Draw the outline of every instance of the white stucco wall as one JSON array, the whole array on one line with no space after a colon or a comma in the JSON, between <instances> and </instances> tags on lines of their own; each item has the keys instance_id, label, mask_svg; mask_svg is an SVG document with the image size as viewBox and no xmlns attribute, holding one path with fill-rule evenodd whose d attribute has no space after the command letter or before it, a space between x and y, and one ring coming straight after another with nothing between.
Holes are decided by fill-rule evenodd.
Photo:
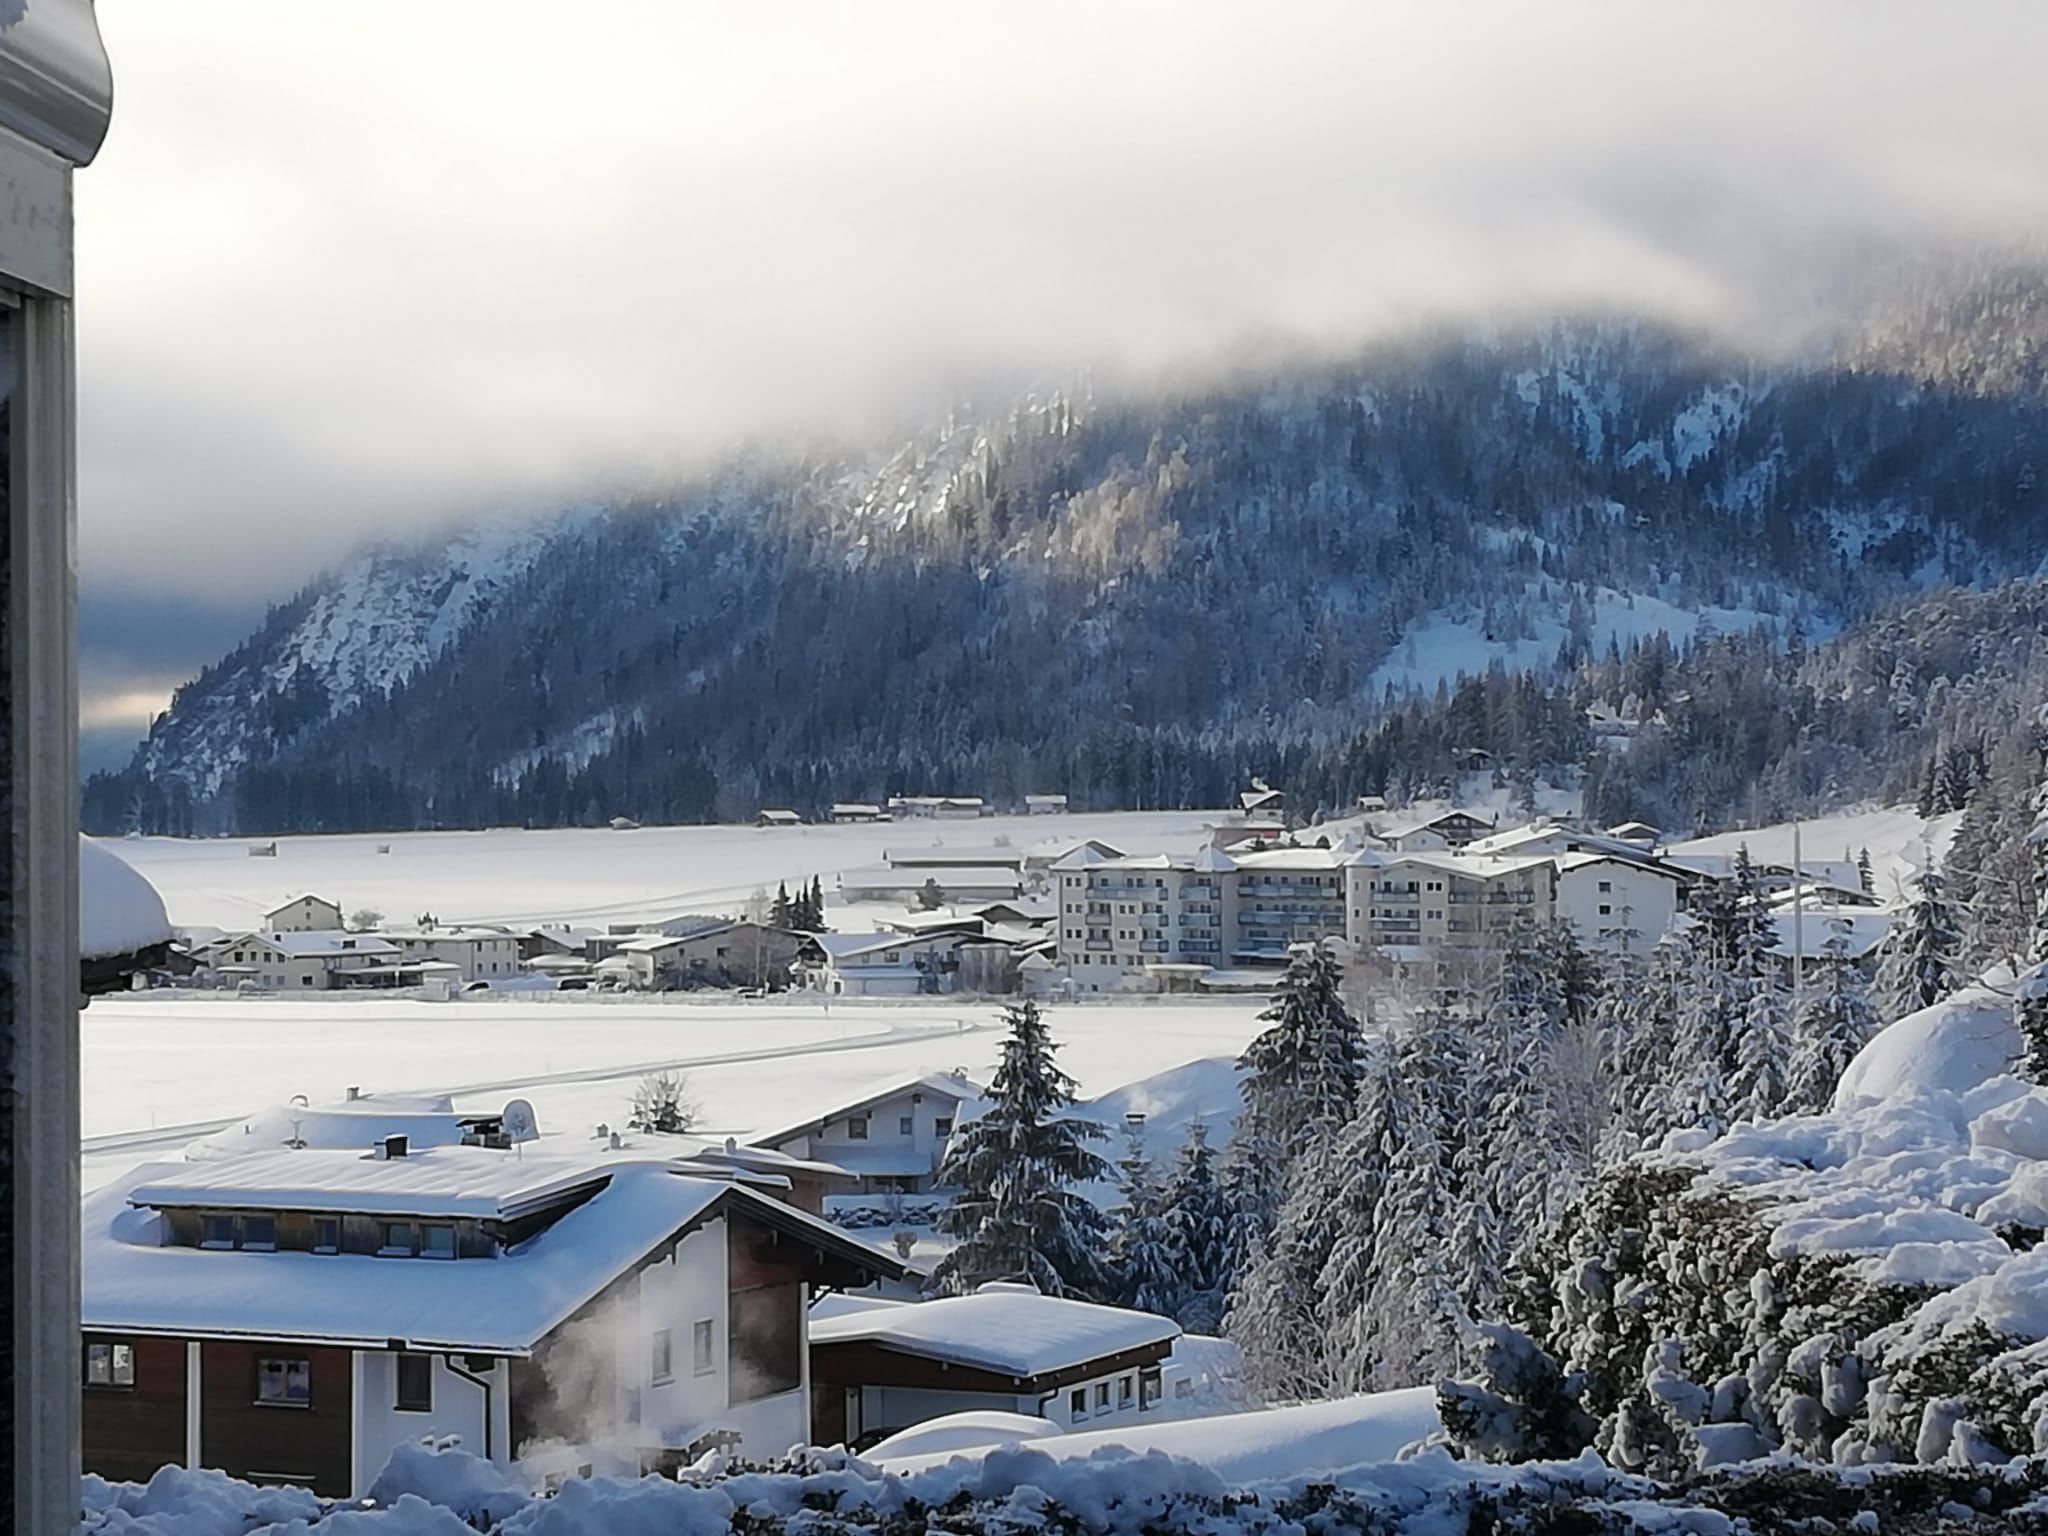
<instances>
[{"instance_id":1,"label":"white stucco wall","mask_svg":"<svg viewBox=\"0 0 2048 1536\"><path fill-rule=\"evenodd\" d=\"M1678 910L1677 883L1670 878L1620 862L1604 862L1574 867L1560 872L1557 890L1559 915L1571 921L1585 944L1611 949L1621 948L1620 928L1634 930L1627 941L1630 948L1645 954L1657 942Z\"/></svg>"},{"instance_id":2,"label":"white stucco wall","mask_svg":"<svg viewBox=\"0 0 2048 1536\"><path fill-rule=\"evenodd\" d=\"M485 1452L483 1394L479 1387L448 1370L445 1357L433 1357L432 1410L424 1412L396 1410L397 1355L379 1351L358 1351L355 1357L355 1495L364 1495L398 1444L459 1435L463 1449L481 1457ZM491 1381L491 1460L501 1466L509 1466L509 1369L499 1360L487 1371L471 1371Z\"/></svg>"}]
</instances>

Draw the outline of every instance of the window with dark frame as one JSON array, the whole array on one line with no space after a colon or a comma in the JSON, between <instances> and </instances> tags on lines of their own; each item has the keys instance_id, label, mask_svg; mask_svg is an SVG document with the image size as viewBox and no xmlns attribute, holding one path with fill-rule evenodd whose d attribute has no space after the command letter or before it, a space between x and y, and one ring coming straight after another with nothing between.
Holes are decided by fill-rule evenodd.
<instances>
[{"instance_id":1,"label":"window with dark frame","mask_svg":"<svg viewBox=\"0 0 2048 1536\"><path fill-rule=\"evenodd\" d=\"M869 1119L865 1116L849 1117L848 1124L848 1136L850 1140L866 1140L869 1136Z\"/></svg>"},{"instance_id":2,"label":"window with dark frame","mask_svg":"<svg viewBox=\"0 0 2048 1536\"><path fill-rule=\"evenodd\" d=\"M1087 1416L1087 1394L1085 1389L1074 1389L1070 1394L1069 1411L1071 1420L1085 1420Z\"/></svg>"},{"instance_id":3,"label":"window with dark frame","mask_svg":"<svg viewBox=\"0 0 2048 1536\"><path fill-rule=\"evenodd\" d=\"M934 1120L935 1135L940 1138L948 1137L952 1132L954 1123L952 1117L940 1117Z\"/></svg>"},{"instance_id":4,"label":"window with dark frame","mask_svg":"<svg viewBox=\"0 0 2048 1536\"><path fill-rule=\"evenodd\" d=\"M414 1412L431 1412L433 1407L433 1362L431 1356L420 1354L400 1354L396 1356L394 1406L395 1411Z\"/></svg>"},{"instance_id":5,"label":"window with dark frame","mask_svg":"<svg viewBox=\"0 0 2048 1536\"><path fill-rule=\"evenodd\" d=\"M90 1343L85 1348L84 1385L89 1388L104 1390L130 1390L136 1383L134 1350L132 1344L110 1341Z\"/></svg>"},{"instance_id":6,"label":"window with dark frame","mask_svg":"<svg viewBox=\"0 0 2048 1536\"><path fill-rule=\"evenodd\" d=\"M338 1218L328 1217L314 1218L312 1251L319 1254L330 1254L339 1252L341 1227Z\"/></svg>"},{"instance_id":7,"label":"window with dark frame","mask_svg":"<svg viewBox=\"0 0 2048 1536\"><path fill-rule=\"evenodd\" d=\"M899 1116L899 1134L905 1137L914 1136L914 1117L910 1115Z\"/></svg>"},{"instance_id":8,"label":"window with dark frame","mask_svg":"<svg viewBox=\"0 0 2048 1536\"><path fill-rule=\"evenodd\" d=\"M379 1254L385 1256L411 1256L414 1252L412 1223L406 1222L388 1222L381 1225Z\"/></svg>"},{"instance_id":9,"label":"window with dark frame","mask_svg":"<svg viewBox=\"0 0 2048 1536\"><path fill-rule=\"evenodd\" d=\"M1107 1382L1097 1384L1094 1390L1095 1400L1096 1411L1107 1411L1110 1406L1110 1388Z\"/></svg>"},{"instance_id":10,"label":"window with dark frame","mask_svg":"<svg viewBox=\"0 0 2048 1536\"><path fill-rule=\"evenodd\" d=\"M451 1225L441 1224L429 1224L422 1227L421 1255L428 1258L453 1259L457 1256L455 1228Z\"/></svg>"},{"instance_id":11,"label":"window with dark frame","mask_svg":"<svg viewBox=\"0 0 2048 1536\"><path fill-rule=\"evenodd\" d=\"M260 1357L257 1362L255 1390L255 1401L258 1406L303 1408L311 1407L310 1361L303 1357Z\"/></svg>"},{"instance_id":12,"label":"window with dark frame","mask_svg":"<svg viewBox=\"0 0 2048 1536\"><path fill-rule=\"evenodd\" d=\"M716 1369L714 1320L704 1319L694 1322L692 1333L693 1359L693 1373L699 1375L711 1374Z\"/></svg>"},{"instance_id":13,"label":"window with dark frame","mask_svg":"<svg viewBox=\"0 0 2048 1536\"><path fill-rule=\"evenodd\" d=\"M270 1215L246 1215L241 1218L240 1229L240 1247L247 1250L270 1251L276 1248L277 1225L276 1218Z\"/></svg>"},{"instance_id":14,"label":"window with dark frame","mask_svg":"<svg viewBox=\"0 0 2048 1536\"><path fill-rule=\"evenodd\" d=\"M651 1358L651 1380L656 1384L665 1384L673 1380L673 1348L672 1331L668 1329L654 1330L652 1337Z\"/></svg>"},{"instance_id":15,"label":"window with dark frame","mask_svg":"<svg viewBox=\"0 0 2048 1536\"><path fill-rule=\"evenodd\" d=\"M202 1217L201 1247L216 1249L232 1249L235 1245L236 1224L234 1216L209 1214Z\"/></svg>"}]
</instances>

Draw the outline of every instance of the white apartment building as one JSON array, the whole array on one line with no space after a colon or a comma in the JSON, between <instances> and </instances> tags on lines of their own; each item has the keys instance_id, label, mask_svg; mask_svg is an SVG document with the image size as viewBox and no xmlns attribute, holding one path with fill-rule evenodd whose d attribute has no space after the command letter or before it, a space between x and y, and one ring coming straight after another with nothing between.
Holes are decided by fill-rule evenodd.
<instances>
[{"instance_id":1,"label":"white apartment building","mask_svg":"<svg viewBox=\"0 0 2048 1536\"><path fill-rule=\"evenodd\" d=\"M1123 988L1161 967L1221 967L1229 964L1237 943L1234 919L1236 861L1219 850L1207 847L1194 854L1103 859L1084 846L1052 866L1059 902L1056 955L1076 989L1087 994Z\"/></svg>"},{"instance_id":2,"label":"white apartment building","mask_svg":"<svg viewBox=\"0 0 2048 1536\"><path fill-rule=\"evenodd\" d=\"M377 935L347 933L337 930L257 933L225 936L192 951L198 966L214 971L226 982L281 992L317 991L377 981L395 985L398 949Z\"/></svg>"},{"instance_id":3,"label":"white apartment building","mask_svg":"<svg viewBox=\"0 0 2048 1536\"><path fill-rule=\"evenodd\" d=\"M513 976L521 972L519 937L497 928L429 925L406 928L381 928L376 936L397 947L403 962L437 961L456 966L463 982Z\"/></svg>"},{"instance_id":4,"label":"white apartment building","mask_svg":"<svg viewBox=\"0 0 2048 1536\"><path fill-rule=\"evenodd\" d=\"M264 914L263 932L294 933L339 930L344 927L343 914L338 904L308 893Z\"/></svg>"},{"instance_id":5,"label":"white apartment building","mask_svg":"<svg viewBox=\"0 0 2048 1536\"><path fill-rule=\"evenodd\" d=\"M1548 920L1555 911L1556 863L1544 857L1475 856L1446 853L1375 853L1368 850L1353 857L1347 871L1348 934L1354 945L1430 949L1476 947L1496 943L1518 917Z\"/></svg>"},{"instance_id":6,"label":"white apartment building","mask_svg":"<svg viewBox=\"0 0 2048 1536\"><path fill-rule=\"evenodd\" d=\"M1275 848L1234 853L1235 874L1230 877L1231 959L1241 965L1282 965L1295 945L1347 937L1347 854L1341 850L1317 848Z\"/></svg>"}]
</instances>

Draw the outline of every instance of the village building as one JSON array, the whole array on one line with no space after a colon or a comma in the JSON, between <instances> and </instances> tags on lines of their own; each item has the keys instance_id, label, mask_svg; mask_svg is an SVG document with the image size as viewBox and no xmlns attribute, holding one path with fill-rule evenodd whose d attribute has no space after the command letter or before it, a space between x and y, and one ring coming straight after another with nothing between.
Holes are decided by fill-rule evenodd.
<instances>
[{"instance_id":1,"label":"village building","mask_svg":"<svg viewBox=\"0 0 2048 1536\"><path fill-rule=\"evenodd\" d=\"M1646 857L1586 851L1565 853L1557 860L1556 915L1570 922L1583 944L1611 952L1644 952L1662 936L1683 907L1688 890L1700 879L1690 872Z\"/></svg>"},{"instance_id":2,"label":"village building","mask_svg":"<svg viewBox=\"0 0 2048 1536\"><path fill-rule=\"evenodd\" d=\"M340 905L308 893L265 913L262 928L264 932L287 933L339 930L345 926Z\"/></svg>"},{"instance_id":3,"label":"village building","mask_svg":"<svg viewBox=\"0 0 2048 1536\"><path fill-rule=\"evenodd\" d=\"M82 1373L85 1469L110 1478L145 1480L161 1465L214 1468L250 1482L299 1484L327 1497L361 1497L397 1444L452 1436L483 1459L535 1481L587 1471L673 1470L715 1447L762 1459L812 1439L807 1311L817 1292L901 1277L901 1262L768 1192L744 1168L720 1178L702 1161L681 1172L661 1160L462 1145L415 1148L398 1135L377 1152L294 1150L144 1168L88 1196L83 1212Z\"/></svg>"},{"instance_id":4,"label":"village building","mask_svg":"<svg viewBox=\"0 0 2048 1536\"><path fill-rule=\"evenodd\" d=\"M1480 858L1444 853L1381 854L1367 849L1353 857L1346 872L1352 943L1356 945L1428 950L1493 946L1520 920L1545 921L1555 912L1556 861L1542 856Z\"/></svg>"},{"instance_id":5,"label":"village building","mask_svg":"<svg viewBox=\"0 0 2048 1536\"><path fill-rule=\"evenodd\" d=\"M1284 792L1272 788L1261 779L1254 778L1249 789L1239 794L1239 808L1247 818L1284 820L1286 811L1286 798Z\"/></svg>"},{"instance_id":6,"label":"village building","mask_svg":"<svg viewBox=\"0 0 2048 1536\"><path fill-rule=\"evenodd\" d=\"M1155 1314L1042 1295L1032 1285L987 1283L971 1294L910 1303L855 1296L831 1297L814 1310L810 1333L815 1420L822 1441L862 1447L890 1433L941 1415L976 1410L1008 1411L1042 1418L1063 1429L1106 1428L1164 1414L1172 1347L1182 1331L1176 1322Z\"/></svg>"},{"instance_id":7,"label":"village building","mask_svg":"<svg viewBox=\"0 0 2048 1536\"><path fill-rule=\"evenodd\" d=\"M802 817L793 809L776 808L761 810L758 817L758 825L765 828L774 827L794 827L803 825Z\"/></svg>"},{"instance_id":8,"label":"village building","mask_svg":"<svg viewBox=\"0 0 2048 1536\"><path fill-rule=\"evenodd\" d=\"M1237 942L1234 919L1237 865L1231 856L1209 847L1194 854L1102 859L1088 849L1078 850L1052 868L1060 904L1056 954L1078 992L1093 993L1127 988L1162 967L1221 967Z\"/></svg>"},{"instance_id":9,"label":"village building","mask_svg":"<svg viewBox=\"0 0 2048 1536\"><path fill-rule=\"evenodd\" d=\"M410 963L433 961L454 969L446 973L453 979L463 982L511 977L521 972L520 937L500 928L423 923L412 927L382 927L373 935L397 947L401 960Z\"/></svg>"},{"instance_id":10,"label":"village building","mask_svg":"<svg viewBox=\"0 0 2048 1536\"><path fill-rule=\"evenodd\" d=\"M857 1177L860 1193L927 1193L937 1187L937 1174L948 1143L960 1124L980 1113L983 1089L960 1073L936 1073L909 1080L892 1082L818 1110L784 1128L753 1138L753 1144L793 1158L824 1161Z\"/></svg>"},{"instance_id":11,"label":"village building","mask_svg":"<svg viewBox=\"0 0 2048 1536\"><path fill-rule=\"evenodd\" d=\"M810 934L800 939L795 969L803 987L829 995L858 997L934 995L954 991L958 948L977 936L949 928L939 932L919 935L878 932L862 934Z\"/></svg>"},{"instance_id":12,"label":"village building","mask_svg":"<svg viewBox=\"0 0 2048 1536\"><path fill-rule=\"evenodd\" d=\"M1284 965L1295 945L1342 939L1346 933L1346 867L1349 856L1340 850L1317 848L1274 848L1240 851L1233 855L1232 955L1236 963L1246 965Z\"/></svg>"},{"instance_id":13,"label":"village building","mask_svg":"<svg viewBox=\"0 0 2048 1536\"><path fill-rule=\"evenodd\" d=\"M1024 804L1027 815L1041 815L1064 814L1068 809L1068 796L1062 793L1041 793L1024 795Z\"/></svg>"},{"instance_id":14,"label":"village building","mask_svg":"<svg viewBox=\"0 0 2048 1536\"><path fill-rule=\"evenodd\" d=\"M226 936L193 948L192 955L196 967L217 974L223 981L268 991L295 992L332 990L352 986L398 986L409 982L401 973L402 953L396 945L376 934L357 934L334 929L297 932L253 933ZM420 978L416 973L408 979L415 984Z\"/></svg>"},{"instance_id":15,"label":"village building","mask_svg":"<svg viewBox=\"0 0 2048 1536\"><path fill-rule=\"evenodd\" d=\"M628 960L627 983L638 990L665 990L687 985L786 987L801 944L799 933L743 919L720 919L673 923L682 931L645 934L623 939L614 952Z\"/></svg>"},{"instance_id":16,"label":"village building","mask_svg":"<svg viewBox=\"0 0 2048 1536\"><path fill-rule=\"evenodd\" d=\"M985 813L985 802L979 797L915 795L917 796L891 796L886 805L892 816L899 819L977 819Z\"/></svg>"},{"instance_id":17,"label":"village building","mask_svg":"<svg viewBox=\"0 0 2048 1536\"><path fill-rule=\"evenodd\" d=\"M1456 851L1494 831L1494 825L1467 812L1452 810L1416 814L1380 822L1373 830L1374 839L1395 852L1439 852Z\"/></svg>"},{"instance_id":18,"label":"village building","mask_svg":"<svg viewBox=\"0 0 2048 1536\"><path fill-rule=\"evenodd\" d=\"M851 802L837 802L830 807L829 818L834 824L855 824L880 822L888 819L879 805Z\"/></svg>"}]
</instances>

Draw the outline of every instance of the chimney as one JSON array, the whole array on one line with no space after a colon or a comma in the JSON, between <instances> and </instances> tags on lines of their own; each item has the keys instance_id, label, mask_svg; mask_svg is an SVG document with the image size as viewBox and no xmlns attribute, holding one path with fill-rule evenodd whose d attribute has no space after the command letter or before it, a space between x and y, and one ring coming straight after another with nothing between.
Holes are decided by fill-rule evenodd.
<instances>
[{"instance_id":1,"label":"chimney","mask_svg":"<svg viewBox=\"0 0 2048 1536\"><path fill-rule=\"evenodd\" d=\"M622 1150L622 1139L620 1133L614 1131L609 1134L609 1148L612 1150Z\"/></svg>"},{"instance_id":2,"label":"chimney","mask_svg":"<svg viewBox=\"0 0 2048 1536\"><path fill-rule=\"evenodd\" d=\"M385 1159L402 1159L407 1157L409 1148L408 1137L404 1134L395 1134L383 1138L384 1155Z\"/></svg>"},{"instance_id":3,"label":"chimney","mask_svg":"<svg viewBox=\"0 0 2048 1536\"><path fill-rule=\"evenodd\" d=\"M360 1087L351 1085L346 1090L346 1101L353 1102L359 1100L361 1096L361 1091Z\"/></svg>"}]
</instances>

